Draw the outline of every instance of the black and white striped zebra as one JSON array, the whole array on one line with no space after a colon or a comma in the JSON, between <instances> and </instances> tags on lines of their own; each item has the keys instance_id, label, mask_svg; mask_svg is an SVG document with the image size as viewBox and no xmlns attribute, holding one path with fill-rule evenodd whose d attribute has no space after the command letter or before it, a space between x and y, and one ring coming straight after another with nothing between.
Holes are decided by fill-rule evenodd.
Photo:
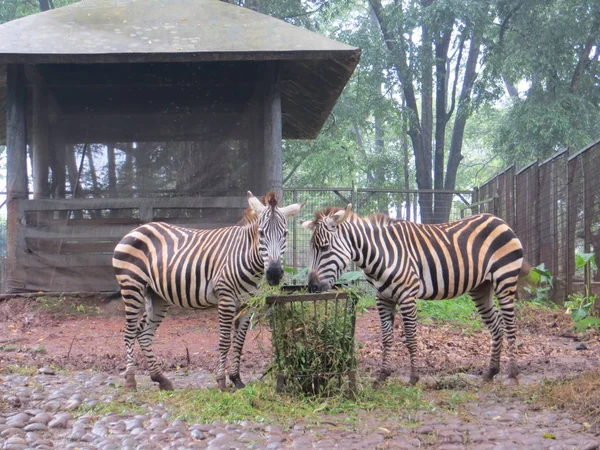
<instances>
[{"instance_id":1,"label":"black and white striped zebra","mask_svg":"<svg viewBox=\"0 0 600 450\"><path fill-rule=\"evenodd\" d=\"M330 289L351 261L355 262L376 290L378 312L380 316L383 352L381 369L377 382L381 384L391 373L389 355L393 338L394 309L399 305L404 327L411 366L410 383L415 384L419 378L416 362L416 322L417 314L416 299L448 299L467 293L471 295L482 318L492 334L492 349L489 368L484 375L484 380L491 380L499 372L503 335L507 336L509 361L508 372L509 381L516 384L518 372L515 354L515 331L514 308L518 278L523 264L523 250L519 239L504 221L492 215L480 214L458 221L435 225L425 225L393 219L383 215L361 218L352 212L350 204L346 209L328 208L315 213L315 218L302 224L304 228L312 230L309 287L312 292ZM500 313L495 306L494 293L497 297Z\"/></svg>"},{"instance_id":2,"label":"black and white striped zebra","mask_svg":"<svg viewBox=\"0 0 600 450\"><path fill-rule=\"evenodd\" d=\"M225 367L231 343L232 324L234 325L233 342L233 356L228 376L237 389L245 387L239 375L240 358L249 322L249 312L242 309L244 302L257 291L264 274L269 284L276 285L281 282L284 274L282 260L287 240L287 218L299 213L304 204L295 204L279 208L274 193L268 193L261 201L248 192L249 209L245 211L245 218L239 225L210 230L187 229L159 222L143 225L127 234L114 249L113 264L126 310L126 323L125 336L127 364L125 374L125 387L132 390L136 388L133 347L136 337L147 360L151 377L164 390L172 390L174 385L163 375L152 349L152 341L156 331L171 305L200 309L218 306L220 336L219 347L220 356L217 374L218 388L225 389Z\"/></svg>"}]
</instances>

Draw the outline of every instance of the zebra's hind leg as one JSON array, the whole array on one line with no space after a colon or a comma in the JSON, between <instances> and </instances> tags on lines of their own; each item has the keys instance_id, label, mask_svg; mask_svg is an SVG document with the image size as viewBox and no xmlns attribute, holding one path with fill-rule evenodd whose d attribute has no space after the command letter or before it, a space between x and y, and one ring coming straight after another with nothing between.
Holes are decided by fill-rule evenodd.
<instances>
[{"instance_id":1,"label":"zebra's hind leg","mask_svg":"<svg viewBox=\"0 0 600 450\"><path fill-rule=\"evenodd\" d=\"M416 335L417 311L416 298L412 297L408 297L400 303L400 311L403 321L406 343L409 352L411 368L409 383L414 386L419 380L420 377L418 371L416 358L417 356L417 340Z\"/></svg>"},{"instance_id":2,"label":"zebra's hind leg","mask_svg":"<svg viewBox=\"0 0 600 450\"><path fill-rule=\"evenodd\" d=\"M502 290L496 292L504 326L507 342L507 353L509 361L508 370L508 380L509 384L518 384L518 368L515 355L516 337L516 332L514 308L514 300L516 296L516 287L517 279L510 285L505 284Z\"/></svg>"},{"instance_id":3,"label":"zebra's hind leg","mask_svg":"<svg viewBox=\"0 0 600 450\"><path fill-rule=\"evenodd\" d=\"M121 287L121 294L124 302L126 313L125 336L124 336L126 351L125 390L135 391L137 387L135 376L134 344L140 329L138 325L139 315L144 303L144 293L137 287L128 286L126 287ZM139 325L141 326L146 318L146 313Z\"/></svg>"},{"instance_id":4,"label":"zebra's hind leg","mask_svg":"<svg viewBox=\"0 0 600 450\"><path fill-rule=\"evenodd\" d=\"M492 381L494 377L500 371L500 357L502 349L502 343L504 332L503 322L497 309L494 303L492 284L488 280L469 292L482 319L490 331L492 339L492 348L489 367L486 373L484 373L483 378L486 381Z\"/></svg>"},{"instance_id":5,"label":"zebra's hind leg","mask_svg":"<svg viewBox=\"0 0 600 450\"><path fill-rule=\"evenodd\" d=\"M173 391L173 385L171 381L163 375L160 366L157 361L152 348L152 344L156 330L164 319L168 311L170 304L153 291L149 290L146 302L146 318L143 329L140 329L138 335L138 341L147 361L152 381L157 382L161 390Z\"/></svg>"},{"instance_id":6,"label":"zebra's hind leg","mask_svg":"<svg viewBox=\"0 0 600 450\"><path fill-rule=\"evenodd\" d=\"M241 389L245 387L245 385L242 381L239 373L241 356L246 334L250 321L250 311L247 310L241 314L235 321L235 329L233 339L232 361L230 369L229 377L236 389Z\"/></svg>"},{"instance_id":7,"label":"zebra's hind leg","mask_svg":"<svg viewBox=\"0 0 600 450\"><path fill-rule=\"evenodd\" d=\"M377 388L383 384L387 378L391 375L392 371L389 358L393 340L393 332L394 318L396 306L395 302L390 300L381 298L377 296L376 302L381 324L382 354L382 363L380 372L373 386Z\"/></svg>"}]
</instances>

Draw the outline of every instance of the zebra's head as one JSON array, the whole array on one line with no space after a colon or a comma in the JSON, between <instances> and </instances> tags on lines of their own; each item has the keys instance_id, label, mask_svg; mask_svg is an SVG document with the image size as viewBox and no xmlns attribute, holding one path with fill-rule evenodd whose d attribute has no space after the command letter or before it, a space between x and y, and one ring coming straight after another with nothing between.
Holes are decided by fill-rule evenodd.
<instances>
[{"instance_id":1,"label":"zebra's head","mask_svg":"<svg viewBox=\"0 0 600 450\"><path fill-rule=\"evenodd\" d=\"M305 203L298 203L280 208L277 205L277 200L273 192L270 192L263 198L264 204L248 190L248 202L250 206L258 216L257 226L259 252L264 262L265 271L267 282L271 285L277 285L281 283L284 274L283 265L283 256L286 249L288 232L287 225L287 219L296 215L300 212Z\"/></svg>"},{"instance_id":2,"label":"zebra's head","mask_svg":"<svg viewBox=\"0 0 600 450\"><path fill-rule=\"evenodd\" d=\"M351 211L352 205L348 204L346 209L329 208L315 213L315 219L302 222L302 227L313 231L310 246L311 260L309 270L308 288L309 292L321 292L332 288L351 260L352 253L347 241L340 229L340 225L346 220Z\"/></svg>"}]
</instances>

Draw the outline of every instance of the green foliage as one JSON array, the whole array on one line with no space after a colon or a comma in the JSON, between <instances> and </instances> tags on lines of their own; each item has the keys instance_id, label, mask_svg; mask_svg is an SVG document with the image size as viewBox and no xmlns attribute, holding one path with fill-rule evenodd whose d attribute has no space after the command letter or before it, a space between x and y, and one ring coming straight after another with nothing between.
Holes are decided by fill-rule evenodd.
<instances>
[{"instance_id":1,"label":"green foliage","mask_svg":"<svg viewBox=\"0 0 600 450\"><path fill-rule=\"evenodd\" d=\"M592 316L597 296L593 295L589 295L589 292L584 295L576 293L569 295L569 300L564 302L564 306L575 323L575 329L579 331L583 331L589 328L595 328L600 330L600 318Z\"/></svg>"},{"instance_id":2,"label":"green foliage","mask_svg":"<svg viewBox=\"0 0 600 450\"><path fill-rule=\"evenodd\" d=\"M595 254L591 253L577 252L575 258L576 269L580 269L585 267L588 263L592 270L598 270L598 267L596 263Z\"/></svg>"},{"instance_id":3,"label":"green foliage","mask_svg":"<svg viewBox=\"0 0 600 450\"><path fill-rule=\"evenodd\" d=\"M550 271L546 269L543 263L533 268L532 268L528 276L529 285L524 286L524 290L531 296L531 301L543 305L548 305L553 304L548 295L553 287L553 277Z\"/></svg>"},{"instance_id":4,"label":"green foliage","mask_svg":"<svg viewBox=\"0 0 600 450\"><path fill-rule=\"evenodd\" d=\"M503 111L494 134L494 147L507 163L527 164L537 157L542 159L551 156L555 151L567 148L578 149L590 143L600 135L600 91L598 87L599 65L594 62L582 65L583 71L578 75L578 64L587 53L584 48L587 41L598 39L598 31L594 24L600 14L598 3L578 0L533 0L524 3L512 16L506 28L502 45L496 49L494 67L497 72L516 85L523 80L520 95L501 107Z\"/></svg>"}]
</instances>

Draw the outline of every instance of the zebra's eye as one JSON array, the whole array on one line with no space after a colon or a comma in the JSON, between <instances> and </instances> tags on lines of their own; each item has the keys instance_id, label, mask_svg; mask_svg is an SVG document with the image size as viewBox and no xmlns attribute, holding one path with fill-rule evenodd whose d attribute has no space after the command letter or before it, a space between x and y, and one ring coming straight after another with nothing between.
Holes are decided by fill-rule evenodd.
<instances>
[{"instance_id":1,"label":"zebra's eye","mask_svg":"<svg viewBox=\"0 0 600 450\"><path fill-rule=\"evenodd\" d=\"M321 245L323 246L319 246L318 248L320 252L325 252L329 250L329 245Z\"/></svg>"},{"instance_id":2,"label":"zebra's eye","mask_svg":"<svg viewBox=\"0 0 600 450\"><path fill-rule=\"evenodd\" d=\"M261 229L259 229L258 233L260 238L264 238L265 234L263 230Z\"/></svg>"}]
</instances>

